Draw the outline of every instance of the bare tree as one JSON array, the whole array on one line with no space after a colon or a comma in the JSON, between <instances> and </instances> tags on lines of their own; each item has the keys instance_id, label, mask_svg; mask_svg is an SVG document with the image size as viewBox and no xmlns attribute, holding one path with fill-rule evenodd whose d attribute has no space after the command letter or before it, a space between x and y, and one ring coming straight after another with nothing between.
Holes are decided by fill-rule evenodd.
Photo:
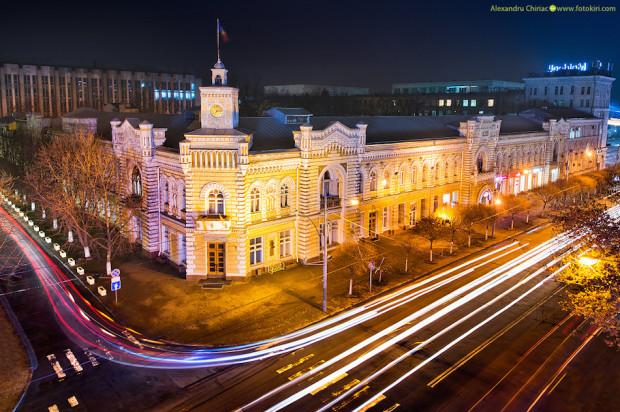
<instances>
[{"instance_id":1,"label":"bare tree","mask_svg":"<svg viewBox=\"0 0 620 412\"><path fill-rule=\"evenodd\" d=\"M457 209L457 213L461 216L461 221L467 233L468 237L468 247L471 247L471 240L472 236L473 226L476 222L480 221L492 215L493 213L492 209L488 206L480 204L473 204L471 205L461 206Z\"/></svg>"},{"instance_id":2,"label":"bare tree","mask_svg":"<svg viewBox=\"0 0 620 412\"><path fill-rule=\"evenodd\" d=\"M558 196L560 192L559 188L553 183L548 184L534 189L531 192L535 197L541 201L542 205L542 214L544 215L548 205L555 200Z\"/></svg>"},{"instance_id":3,"label":"bare tree","mask_svg":"<svg viewBox=\"0 0 620 412\"><path fill-rule=\"evenodd\" d=\"M3 170L0 170L0 192L7 194L12 191L14 186L15 180L15 178Z\"/></svg>"},{"instance_id":4,"label":"bare tree","mask_svg":"<svg viewBox=\"0 0 620 412\"><path fill-rule=\"evenodd\" d=\"M91 134L77 132L56 136L38 151L33 165L28 171L26 180L37 200L59 217L65 228L74 231L84 250L84 257L90 258L92 246L105 251L106 269L110 272L112 258L125 242L132 211L125 206L125 194L124 185L119 166L111 150L106 144Z\"/></svg>"},{"instance_id":5,"label":"bare tree","mask_svg":"<svg viewBox=\"0 0 620 412\"><path fill-rule=\"evenodd\" d=\"M441 237L445 229L441 220L436 217L432 216L424 217L417 223L415 230L418 234L423 237L429 241L429 262L433 262L433 245L434 241Z\"/></svg>"}]
</instances>

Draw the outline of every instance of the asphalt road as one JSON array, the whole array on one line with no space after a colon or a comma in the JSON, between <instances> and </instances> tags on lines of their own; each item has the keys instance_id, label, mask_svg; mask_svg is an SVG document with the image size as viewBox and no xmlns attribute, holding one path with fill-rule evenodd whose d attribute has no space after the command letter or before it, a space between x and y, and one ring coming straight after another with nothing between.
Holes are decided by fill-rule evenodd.
<instances>
[{"instance_id":1,"label":"asphalt road","mask_svg":"<svg viewBox=\"0 0 620 412\"><path fill-rule=\"evenodd\" d=\"M89 355L93 349L74 343L60 327L38 279L32 270L25 270L20 279L4 281L2 288L33 346L39 364L21 410L45 410L53 404L61 410L72 410L68 400L75 395L81 410L191 410L222 411L240 408L247 410L396 410L620 410L613 388L620 387L619 377L605 372L618 366L618 355L602 346L596 330L580 320L564 315L557 302L563 292L551 277L560 264L549 265L564 248L556 242L544 244L553 234L549 228L518 237L518 243L506 242L432 275L382 297L381 304L364 312L373 315L355 319L355 324L291 352L240 365L186 370L159 370L120 365L100 354ZM54 355L66 377L56 374L48 355ZM72 365L69 349L82 367Z\"/></svg>"}]
</instances>

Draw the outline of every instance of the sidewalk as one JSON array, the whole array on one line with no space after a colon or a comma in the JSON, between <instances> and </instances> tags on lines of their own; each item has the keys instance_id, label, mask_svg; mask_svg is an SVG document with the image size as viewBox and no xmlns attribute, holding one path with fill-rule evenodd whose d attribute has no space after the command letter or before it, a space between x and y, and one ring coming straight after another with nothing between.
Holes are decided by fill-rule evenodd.
<instances>
[{"instance_id":1,"label":"sidewalk","mask_svg":"<svg viewBox=\"0 0 620 412\"><path fill-rule=\"evenodd\" d=\"M114 294L110 292L102 299L121 322L149 337L185 343L204 344L236 344L271 338L295 330L326 317L321 309L322 295L322 275L320 266L297 266L288 270L259 276L244 282L234 283L219 290L201 289L197 283L184 280L172 268L138 256L132 256L126 260L114 262L121 269L123 285L118 294L118 305L114 301ZM428 241L412 235L410 231L398 232L389 239L382 239L373 243L378 254L377 263L385 256L385 266L391 267L384 276L385 282L381 285L373 284L372 293L369 292L367 271L352 273L350 262L357 257L343 254L329 261L328 304L329 314L345 309L384 291L422 276L441 267L521 232L542 220L531 221L530 226L519 221L514 230L498 229L495 238L484 243L484 227L477 227L472 247L467 249L467 234L458 233L454 255L448 257L449 242L443 239L435 242L435 262L428 263ZM402 242L408 239L415 244L410 253L408 272L404 273L405 254ZM353 297L348 296L349 278L353 279ZM104 285L109 291L109 279L100 279L96 285ZM509 219L501 225L508 228ZM445 256L440 256L443 248Z\"/></svg>"}]
</instances>

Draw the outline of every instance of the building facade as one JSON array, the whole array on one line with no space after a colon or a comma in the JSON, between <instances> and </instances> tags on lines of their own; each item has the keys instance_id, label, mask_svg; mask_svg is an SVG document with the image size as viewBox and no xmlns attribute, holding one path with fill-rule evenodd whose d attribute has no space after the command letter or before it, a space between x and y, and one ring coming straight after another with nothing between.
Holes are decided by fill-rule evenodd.
<instances>
[{"instance_id":1,"label":"building facade","mask_svg":"<svg viewBox=\"0 0 620 412\"><path fill-rule=\"evenodd\" d=\"M609 117L612 84L615 80L611 72L611 65L604 66L599 61L590 64L584 63L559 66L551 65L545 73L534 75L524 78L525 86L525 98L527 103L532 106L541 106L548 105L558 107L574 108L589 113L604 120L606 125ZM608 130L604 130L605 138Z\"/></svg>"},{"instance_id":2,"label":"building facade","mask_svg":"<svg viewBox=\"0 0 620 412\"><path fill-rule=\"evenodd\" d=\"M199 95L197 90L200 85L200 79L190 74L157 73L113 70L107 70L12 64L1 64L0 69L0 114L5 116L15 113L38 113L48 117L57 117L83 107L88 107L99 110L112 106L122 111L131 109L143 112L170 113L177 113L190 109L199 103Z\"/></svg>"},{"instance_id":3,"label":"building facade","mask_svg":"<svg viewBox=\"0 0 620 412\"><path fill-rule=\"evenodd\" d=\"M290 262L306 261L319 255L323 232L329 248L349 238L372 237L382 233L412 226L420 218L431 214L440 207L492 201L495 196L527 190L568 175L602 168L606 145L601 134L602 120L580 112L564 117L535 112L519 116L403 116L345 117L307 116L301 121L298 111L274 110L267 117L239 118L238 89L228 86L226 68L219 60L212 70L212 86L200 87L201 107L201 128L186 133L175 143L165 130L145 121L139 123L134 119L112 120L112 147L123 168L128 192L141 199L141 214L134 217L133 237L150 254L163 255L184 268L188 279L215 278L236 279L281 269Z\"/></svg>"}]
</instances>

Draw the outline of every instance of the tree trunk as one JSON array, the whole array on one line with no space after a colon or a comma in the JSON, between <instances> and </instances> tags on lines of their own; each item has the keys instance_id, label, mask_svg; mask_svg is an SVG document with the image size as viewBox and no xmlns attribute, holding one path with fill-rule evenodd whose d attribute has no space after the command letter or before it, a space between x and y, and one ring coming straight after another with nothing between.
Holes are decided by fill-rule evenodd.
<instances>
[{"instance_id":1,"label":"tree trunk","mask_svg":"<svg viewBox=\"0 0 620 412\"><path fill-rule=\"evenodd\" d=\"M529 224L530 212L528 209L526 216L526 224Z\"/></svg>"},{"instance_id":2,"label":"tree trunk","mask_svg":"<svg viewBox=\"0 0 620 412\"><path fill-rule=\"evenodd\" d=\"M511 228L509 229L513 230L514 228L514 215L512 215L511 218Z\"/></svg>"},{"instance_id":3,"label":"tree trunk","mask_svg":"<svg viewBox=\"0 0 620 412\"><path fill-rule=\"evenodd\" d=\"M408 257L407 255L405 262L405 273L407 273L408 269Z\"/></svg>"},{"instance_id":4,"label":"tree trunk","mask_svg":"<svg viewBox=\"0 0 620 412\"><path fill-rule=\"evenodd\" d=\"M494 237L495 235L496 220L494 218L493 222L491 234L491 237Z\"/></svg>"},{"instance_id":5,"label":"tree trunk","mask_svg":"<svg viewBox=\"0 0 620 412\"><path fill-rule=\"evenodd\" d=\"M57 218L54 218L53 221L53 229L56 230L58 229L58 222Z\"/></svg>"},{"instance_id":6,"label":"tree trunk","mask_svg":"<svg viewBox=\"0 0 620 412\"><path fill-rule=\"evenodd\" d=\"M73 233L70 229L68 232L68 236L67 239L69 243L73 243L74 239L73 237Z\"/></svg>"},{"instance_id":7,"label":"tree trunk","mask_svg":"<svg viewBox=\"0 0 620 412\"><path fill-rule=\"evenodd\" d=\"M431 241L430 240L429 257L429 262L433 262L433 242Z\"/></svg>"},{"instance_id":8,"label":"tree trunk","mask_svg":"<svg viewBox=\"0 0 620 412\"><path fill-rule=\"evenodd\" d=\"M109 250L106 254L106 272L109 276L110 275L112 271L111 258L111 256Z\"/></svg>"},{"instance_id":9,"label":"tree trunk","mask_svg":"<svg viewBox=\"0 0 620 412\"><path fill-rule=\"evenodd\" d=\"M471 246L471 232L468 232L468 248L472 247Z\"/></svg>"},{"instance_id":10,"label":"tree trunk","mask_svg":"<svg viewBox=\"0 0 620 412\"><path fill-rule=\"evenodd\" d=\"M84 257L87 259L91 257L90 250L88 246L84 246Z\"/></svg>"},{"instance_id":11,"label":"tree trunk","mask_svg":"<svg viewBox=\"0 0 620 412\"><path fill-rule=\"evenodd\" d=\"M451 240L450 247L450 252L449 252L451 256L453 254L453 250L454 242L455 241Z\"/></svg>"},{"instance_id":12,"label":"tree trunk","mask_svg":"<svg viewBox=\"0 0 620 412\"><path fill-rule=\"evenodd\" d=\"M485 241L489 240L488 239L489 231L488 225L489 226L488 222L487 221L485 228Z\"/></svg>"}]
</instances>

